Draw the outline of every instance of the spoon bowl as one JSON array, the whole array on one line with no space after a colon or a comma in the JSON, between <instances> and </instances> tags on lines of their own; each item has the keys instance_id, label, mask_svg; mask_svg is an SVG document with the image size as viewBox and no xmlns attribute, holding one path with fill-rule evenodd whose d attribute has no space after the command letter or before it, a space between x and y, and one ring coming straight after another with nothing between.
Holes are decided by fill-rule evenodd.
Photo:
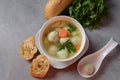
<instances>
[{"instance_id":1,"label":"spoon bowl","mask_svg":"<svg viewBox=\"0 0 120 80\"><path fill-rule=\"evenodd\" d=\"M113 39L112 37L109 41L104 47L97 51L81 59L78 64L77 68L78 72L81 76L85 78L89 78L95 75L99 69L101 65L101 64L106 56L119 44L117 42L113 40ZM83 70L84 68L85 73L87 71L89 73L91 70L92 72L91 73L93 74L90 74L84 73ZM86 66L86 70L85 70L85 66L86 64L90 64L92 66Z\"/></svg>"}]
</instances>

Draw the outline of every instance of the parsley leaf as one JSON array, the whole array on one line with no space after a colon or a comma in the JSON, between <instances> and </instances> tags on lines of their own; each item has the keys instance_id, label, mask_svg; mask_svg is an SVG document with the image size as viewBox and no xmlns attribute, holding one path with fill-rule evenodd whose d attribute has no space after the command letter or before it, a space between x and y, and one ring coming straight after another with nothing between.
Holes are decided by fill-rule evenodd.
<instances>
[{"instance_id":1,"label":"parsley leaf","mask_svg":"<svg viewBox=\"0 0 120 80\"><path fill-rule=\"evenodd\" d=\"M76 27L74 25L70 24L68 24L69 28L68 31L72 33L72 32L76 30Z\"/></svg>"},{"instance_id":2,"label":"parsley leaf","mask_svg":"<svg viewBox=\"0 0 120 80\"><path fill-rule=\"evenodd\" d=\"M82 27L86 27L90 29L90 30L98 28L99 25L101 25L101 22L102 18L107 17L108 13L107 8L106 8L103 0L74 0L71 6L69 6L65 11L64 10L62 14L72 17L78 21L84 26Z\"/></svg>"},{"instance_id":3,"label":"parsley leaf","mask_svg":"<svg viewBox=\"0 0 120 80\"><path fill-rule=\"evenodd\" d=\"M76 52L76 50L73 44L70 40L67 40L64 44L60 45L60 49L59 47L58 51L64 49L66 48L64 47L66 47L69 53L74 52Z\"/></svg>"}]
</instances>

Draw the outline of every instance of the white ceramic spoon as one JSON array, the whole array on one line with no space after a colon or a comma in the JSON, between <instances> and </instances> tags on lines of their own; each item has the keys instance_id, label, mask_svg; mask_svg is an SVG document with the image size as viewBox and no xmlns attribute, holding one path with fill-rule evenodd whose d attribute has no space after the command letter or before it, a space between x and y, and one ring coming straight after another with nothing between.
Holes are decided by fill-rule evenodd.
<instances>
[{"instance_id":1,"label":"white ceramic spoon","mask_svg":"<svg viewBox=\"0 0 120 80\"><path fill-rule=\"evenodd\" d=\"M117 42L112 39L114 38L111 38L107 44L101 49L96 52L89 55L81 59L78 64L77 68L78 72L81 76L85 78L89 78L95 75L96 73L99 69L104 58L119 44ZM82 72L83 67L87 64L92 64L93 66L92 65L93 70L94 70L92 74L89 75ZM88 67L90 67L89 65Z\"/></svg>"}]
</instances>

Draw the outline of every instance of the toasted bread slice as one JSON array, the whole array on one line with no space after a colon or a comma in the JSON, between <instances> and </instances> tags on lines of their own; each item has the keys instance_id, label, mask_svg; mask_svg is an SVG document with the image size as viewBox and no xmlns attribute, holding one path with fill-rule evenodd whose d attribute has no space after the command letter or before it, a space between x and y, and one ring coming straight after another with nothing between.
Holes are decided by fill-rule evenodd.
<instances>
[{"instance_id":1,"label":"toasted bread slice","mask_svg":"<svg viewBox=\"0 0 120 80\"><path fill-rule=\"evenodd\" d=\"M30 73L33 77L37 77L41 78L45 77L49 69L49 66L50 64L47 58L46 56L45 58L45 56L41 54L42 55L38 55L32 62L30 66Z\"/></svg>"},{"instance_id":2,"label":"toasted bread slice","mask_svg":"<svg viewBox=\"0 0 120 80\"><path fill-rule=\"evenodd\" d=\"M37 53L37 48L35 44L35 40L34 36L32 36L30 37L23 42L22 43L20 46L20 53L22 57L26 60L30 60L35 56L33 55Z\"/></svg>"}]
</instances>

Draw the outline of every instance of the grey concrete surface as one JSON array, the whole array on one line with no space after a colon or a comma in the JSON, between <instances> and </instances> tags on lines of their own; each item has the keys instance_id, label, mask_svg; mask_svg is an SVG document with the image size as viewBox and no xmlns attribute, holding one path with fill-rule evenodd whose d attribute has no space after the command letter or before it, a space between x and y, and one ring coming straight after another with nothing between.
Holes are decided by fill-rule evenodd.
<instances>
[{"instance_id":1,"label":"grey concrete surface","mask_svg":"<svg viewBox=\"0 0 120 80\"><path fill-rule=\"evenodd\" d=\"M50 70L45 78L42 79L38 78L34 78L30 76L29 72L29 68L30 62L26 61L22 59L19 53L19 47L22 41L23 41L27 38L32 35L35 35L42 25L46 20L44 17L43 10L47 0L0 0L0 80L120 80L120 48L119 46L111 52L112 53L108 55L102 64L102 65L98 73L93 77L89 79L85 79L80 76L77 71L76 67L78 62L75 63L67 68L60 70L55 69L51 67ZM109 19L107 19L101 27L95 30L89 31L91 30L85 29L85 30L89 40L90 40L90 46L87 52L86 51L86 55L99 49L105 45L110 38L112 36L119 44L120 42L120 0L105 0L107 1L107 5L109 8L109 10L110 14Z\"/></svg>"}]
</instances>

